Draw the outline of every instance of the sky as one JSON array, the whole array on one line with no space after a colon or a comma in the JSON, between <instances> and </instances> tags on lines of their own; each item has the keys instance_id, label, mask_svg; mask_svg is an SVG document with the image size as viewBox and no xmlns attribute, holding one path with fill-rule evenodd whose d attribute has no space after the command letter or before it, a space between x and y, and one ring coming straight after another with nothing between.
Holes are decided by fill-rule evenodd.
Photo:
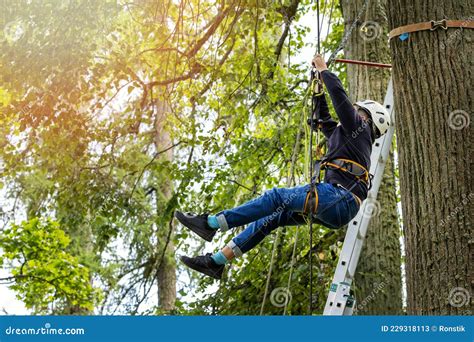
<instances>
[{"instance_id":1,"label":"sky","mask_svg":"<svg viewBox=\"0 0 474 342\"><path fill-rule=\"evenodd\" d=\"M9 314L13 314L18 315L23 314L27 314L28 312L21 301L17 300L13 291L9 289L7 285L0 285L0 315ZM11 201L5 201L5 188L0 189L0 197L1 209L5 211L9 210L8 206L11 205ZM0 278L6 277L10 275L8 271L4 268L0 268ZM14 220L20 221L24 218L18 217Z\"/></svg>"}]
</instances>

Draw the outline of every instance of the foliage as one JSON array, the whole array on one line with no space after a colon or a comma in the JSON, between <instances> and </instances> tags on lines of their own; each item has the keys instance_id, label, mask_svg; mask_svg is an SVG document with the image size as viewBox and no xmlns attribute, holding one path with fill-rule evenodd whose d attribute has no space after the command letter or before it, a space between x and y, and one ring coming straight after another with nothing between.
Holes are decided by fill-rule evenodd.
<instances>
[{"instance_id":1,"label":"foliage","mask_svg":"<svg viewBox=\"0 0 474 342\"><path fill-rule=\"evenodd\" d=\"M19 225L14 224L0 235L0 248L4 251L0 258L0 265L13 265L11 271L12 277L8 279L15 281L11 288L18 293L18 298L22 300L27 308L31 308L36 313L43 314L51 311L55 313L72 313L63 309L75 306L76 312L91 311L99 297L99 292L95 291L90 282L89 271L85 266L79 263L78 259L67 252L67 248L70 243L70 239L60 227L58 223L49 219L34 218Z\"/></svg>"}]
</instances>

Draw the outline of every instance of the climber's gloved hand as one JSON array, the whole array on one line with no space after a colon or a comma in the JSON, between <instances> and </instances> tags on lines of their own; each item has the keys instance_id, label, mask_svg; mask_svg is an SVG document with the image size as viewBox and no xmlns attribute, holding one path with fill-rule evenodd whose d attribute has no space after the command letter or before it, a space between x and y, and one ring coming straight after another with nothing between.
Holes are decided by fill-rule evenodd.
<instances>
[{"instance_id":1,"label":"climber's gloved hand","mask_svg":"<svg viewBox=\"0 0 474 342\"><path fill-rule=\"evenodd\" d=\"M323 56L320 54L316 54L313 58L312 62L312 66L320 73L326 70L328 70L328 68L325 61L324 60Z\"/></svg>"}]
</instances>

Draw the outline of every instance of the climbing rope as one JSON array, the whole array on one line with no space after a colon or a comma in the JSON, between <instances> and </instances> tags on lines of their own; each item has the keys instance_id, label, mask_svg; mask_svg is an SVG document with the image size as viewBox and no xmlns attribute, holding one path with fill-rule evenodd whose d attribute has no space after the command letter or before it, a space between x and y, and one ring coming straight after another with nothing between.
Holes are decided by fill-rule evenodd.
<instances>
[{"instance_id":1,"label":"climbing rope","mask_svg":"<svg viewBox=\"0 0 474 342\"><path fill-rule=\"evenodd\" d=\"M339 52L344 48L352 32L355 28L360 19L364 13L367 7L370 0L366 0L361 8L358 13L356 17L349 28L345 33L340 43L330 56L327 63L328 67L331 64L336 57Z\"/></svg>"},{"instance_id":2,"label":"climbing rope","mask_svg":"<svg viewBox=\"0 0 474 342\"><path fill-rule=\"evenodd\" d=\"M308 101L311 93L312 97L311 102L310 127L305 126L305 146L307 146L307 138L309 133L309 146L305 155L305 178L310 179L310 196L314 196L315 182L317 177L313 177L314 168L313 155L313 134L314 120L319 120L319 107L317 102L315 103L315 95L322 95L322 85L319 73L312 70L310 81L303 98L303 118L307 118L307 113ZM366 0L358 13L356 18L344 35L340 43L330 56L328 60L327 65L329 66L336 57L339 52L344 48L350 36L366 9L370 0ZM310 212L309 225L309 266L310 270L309 279L310 284L309 293L309 310L311 316L313 312L313 283L312 256L313 252L312 248L313 244L313 212ZM276 251L277 241L279 240L280 230L278 230L275 238L273 244L269 270L267 276L265 289L260 311L261 316L263 313L270 286L270 282ZM287 182L287 187L291 186L294 175L294 165L295 158L299 144L301 127L300 126L293 150L291 169ZM316 0L317 22L317 53L321 53L321 42L320 35L321 31L320 8L320 1ZM296 248L298 237L296 233L292 254L287 287L288 291L290 287L293 268L295 263ZM316 129L316 146L319 148L320 133ZM284 314L286 314L287 308L289 301L285 301ZM329 24L332 20L333 6L330 11ZM291 65L288 61L288 67ZM320 123L318 121L318 128Z\"/></svg>"},{"instance_id":3,"label":"climbing rope","mask_svg":"<svg viewBox=\"0 0 474 342\"><path fill-rule=\"evenodd\" d=\"M316 145L319 146L319 107L317 103L315 103L317 96L321 96L322 87L319 72L312 69L311 76L311 89L312 91L310 125L310 137L309 154L310 170L309 174L310 180L310 204L315 194L315 177L313 177L313 162L313 137L314 119L318 120L316 135ZM313 312L313 283L312 256L313 234L314 209L311 206L309 222L309 267L310 272L309 275L309 312L311 316ZM321 30L320 21L320 1L316 0L317 24L317 54L321 53L321 40L320 34Z\"/></svg>"},{"instance_id":4,"label":"climbing rope","mask_svg":"<svg viewBox=\"0 0 474 342\"><path fill-rule=\"evenodd\" d=\"M326 36L327 38L329 35L330 29L332 21L332 15L334 7L336 1L334 0L332 1L331 2L331 6L328 18L328 26Z\"/></svg>"},{"instance_id":5,"label":"climbing rope","mask_svg":"<svg viewBox=\"0 0 474 342\"><path fill-rule=\"evenodd\" d=\"M313 294L312 296L313 291L312 287L313 283L312 276L312 255L311 251L313 231L313 209L312 206L310 211L309 228L309 244L310 248L309 253L309 271L310 269L309 278L309 312L312 316L313 308ZM309 174L310 180L310 203L312 203L312 199L314 195L315 187L312 175L313 175L313 125L313 121L314 117L312 112L310 116L310 137L309 154L310 170ZM321 52L320 51L320 36L319 13L319 0L317 2L317 25L318 29L317 38L317 53ZM313 83L316 76L312 71L312 81ZM313 87L310 88L314 89Z\"/></svg>"},{"instance_id":6,"label":"climbing rope","mask_svg":"<svg viewBox=\"0 0 474 342\"><path fill-rule=\"evenodd\" d=\"M299 230L296 230L296 233L293 247L291 260L289 276L288 277L287 287L286 288L288 292L289 290L291 285L291 281L293 270L293 269L295 262L296 250L298 238L299 233L298 235ZM283 315L286 315L287 309L290 302L290 300L286 300L285 303Z\"/></svg>"},{"instance_id":7,"label":"climbing rope","mask_svg":"<svg viewBox=\"0 0 474 342\"><path fill-rule=\"evenodd\" d=\"M369 96L370 92L370 83L371 85L368 68L364 68L363 72L364 72L365 78L366 92L366 96L365 94L364 98L372 98ZM363 48L364 60L367 60L367 40L365 39L363 39ZM369 18L369 13L367 10L365 13L365 22L368 22ZM370 0L368 0L368 5L370 2ZM360 96L356 97L359 98L360 98Z\"/></svg>"}]
</instances>

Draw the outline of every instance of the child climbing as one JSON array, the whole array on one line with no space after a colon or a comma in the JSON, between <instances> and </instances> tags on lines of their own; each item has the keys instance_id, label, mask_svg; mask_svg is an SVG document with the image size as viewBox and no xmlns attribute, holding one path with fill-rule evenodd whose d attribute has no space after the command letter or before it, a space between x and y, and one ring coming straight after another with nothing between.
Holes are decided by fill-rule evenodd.
<instances>
[{"instance_id":1,"label":"child climbing","mask_svg":"<svg viewBox=\"0 0 474 342\"><path fill-rule=\"evenodd\" d=\"M211 241L218 230L223 231L248 224L245 230L235 237L225 246L214 254L209 253L202 256L193 257L181 256L182 262L190 268L217 279L221 278L226 263L252 249L274 230L279 227L305 224L307 215L313 215L313 221L330 228L337 229L348 223L357 213L362 202L367 196L370 179L368 171L370 167L370 157L374 141L387 132L390 124L390 115L382 105L374 101L368 100L356 102L354 106L349 99L338 77L328 70L326 63L321 55L316 55L311 63L318 72L329 93L340 123L339 124L331 118L324 94L318 96L318 120L312 121L312 129L320 129L327 138L328 152L319 165L325 170L324 181L313 185L308 184L290 188L275 188L266 192L261 196L235 208L224 210L214 215L185 213L176 210L175 216L181 223L206 241Z\"/></svg>"}]
</instances>

